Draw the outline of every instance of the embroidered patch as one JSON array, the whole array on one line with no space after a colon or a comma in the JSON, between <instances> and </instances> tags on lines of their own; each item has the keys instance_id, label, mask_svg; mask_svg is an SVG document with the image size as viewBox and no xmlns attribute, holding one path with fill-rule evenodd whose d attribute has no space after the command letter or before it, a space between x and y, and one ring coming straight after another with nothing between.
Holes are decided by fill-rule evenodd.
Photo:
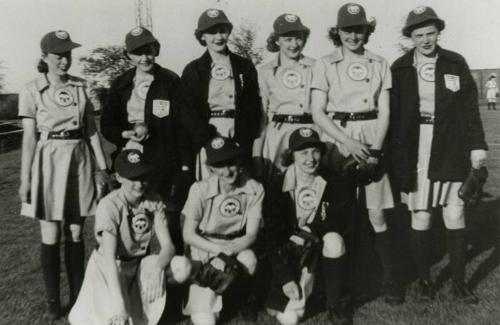
<instances>
[{"instance_id":1,"label":"embroidered patch","mask_svg":"<svg viewBox=\"0 0 500 325\"><path fill-rule=\"evenodd\" d=\"M219 137L215 138L214 138L211 143L211 147L216 150L217 150L223 147L224 143L225 143L223 138Z\"/></svg>"},{"instance_id":2,"label":"embroidered patch","mask_svg":"<svg viewBox=\"0 0 500 325\"><path fill-rule=\"evenodd\" d=\"M428 82L434 82L435 80L435 63L426 63L422 65L419 70L419 76L424 80Z\"/></svg>"},{"instance_id":3,"label":"embroidered patch","mask_svg":"<svg viewBox=\"0 0 500 325\"><path fill-rule=\"evenodd\" d=\"M299 130L299 134L303 137L311 137L313 133L312 129L308 128L302 128Z\"/></svg>"},{"instance_id":4,"label":"embroidered patch","mask_svg":"<svg viewBox=\"0 0 500 325\"><path fill-rule=\"evenodd\" d=\"M130 32L132 36L138 36L142 34L144 30L142 27L137 27L135 28Z\"/></svg>"},{"instance_id":5,"label":"embroidered patch","mask_svg":"<svg viewBox=\"0 0 500 325\"><path fill-rule=\"evenodd\" d=\"M299 192L297 202L300 208L304 209L305 210L311 210L315 208L316 206L316 192L313 190L308 188L304 188Z\"/></svg>"},{"instance_id":6,"label":"embroidered patch","mask_svg":"<svg viewBox=\"0 0 500 325\"><path fill-rule=\"evenodd\" d=\"M135 164L141 162L140 156L139 154L135 152L132 152L128 154L127 157L128 162Z\"/></svg>"},{"instance_id":7,"label":"embroidered patch","mask_svg":"<svg viewBox=\"0 0 500 325\"><path fill-rule=\"evenodd\" d=\"M221 214L225 217L233 217L240 212L241 208L241 203L237 198L233 197L228 197L222 201L219 208Z\"/></svg>"},{"instance_id":8,"label":"embroidered patch","mask_svg":"<svg viewBox=\"0 0 500 325\"><path fill-rule=\"evenodd\" d=\"M360 13L360 7L357 5L349 5L347 8L348 13L353 14L351 15L356 15Z\"/></svg>"},{"instance_id":9,"label":"embroidered patch","mask_svg":"<svg viewBox=\"0 0 500 325\"><path fill-rule=\"evenodd\" d=\"M146 99L151 83L151 81L143 81L136 85L135 90L138 97L144 100Z\"/></svg>"},{"instance_id":10,"label":"embroidered patch","mask_svg":"<svg viewBox=\"0 0 500 325\"><path fill-rule=\"evenodd\" d=\"M413 10L414 13L419 15L425 12L427 8L428 7L423 6L419 6Z\"/></svg>"},{"instance_id":11,"label":"embroidered patch","mask_svg":"<svg viewBox=\"0 0 500 325\"><path fill-rule=\"evenodd\" d=\"M170 101L168 100L153 100L153 115L159 118L162 118L169 115L170 105Z\"/></svg>"},{"instance_id":12,"label":"embroidered patch","mask_svg":"<svg viewBox=\"0 0 500 325\"><path fill-rule=\"evenodd\" d=\"M349 77L353 80L358 81L365 80L368 75L368 68L363 64L358 62L354 62L349 65L348 70L347 72Z\"/></svg>"},{"instance_id":13,"label":"embroidered patch","mask_svg":"<svg viewBox=\"0 0 500 325\"><path fill-rule=\"evenodd\" d=\"M207 16L211 18L215 18L219 16L219 10L215 9L210 9L206 11Z\"/></svg>"},{"instance_id":14,"label":"embroidered patch","mask_svg":"<svg viewBox=\"0 0 500 325\"><path fill-rule=\"evenodd\" d=\"M288 88L291 89L297 88L301 83L302 81L302 77L300 73L294 70L288 70L283 74L282 79L283 84Z\"/></svg>"},{"instance_id":15,"label":"embroidered patch","mask_svg":"<svg viewBox=\"0 0 500 325\"><path fill-rule=\"evenodd\" d=\"M131 221L131 225L132 229L135 234L141 235L149 231L150 229L150 221L145 212L140 212L134 215Z\"/></svg>"},{"instance_id":16,"label":"embroidered patch","mask_svg":"<svg viewBox=\"0 0 500 325\"><path fill-rule=\"evenodd\" d=\"M226 65L220 64L216 64L212 67L211 71L211 75L213 79L220 80L224 80L228 78L230 74L230 69Z\"/></svg>"},{"instance_id":17,"label":"embroidered patch","mask_svg":"<svg viewBox=\"0 0 500 325\"><path fill-rule=\"evenodd\" d=\"M454 92L456 92L460 90L460 80L459 76L450 74L445 74L444 76L445 80L445 84L446 88Z\"/></svg>"},{"instance_id":18,"label":"embroidered patch","mask_svg":"<svg viewBox=\"0 0 500 325\"><path fill-rule=\"evenodd\" d=\"M296 15L292 14L288 14L286 15L285 16L285 20L290 23L293 23L297 21L298 17Z\"/></svg>"},{"instance_id":19,"label":"embroidered patch","mask_svg":"<svg viewBox=\"0 0 500 325\"><path fill-rule=\"evenodd\" d=\"M72 105L74 102L74 98L71 92L65 88L61 88L61 89L56 90L54 94L54 99L57 104L61 106L66 107Z\"/></svg>"},{"instance_id":20,"label":"embroidered patch","mask_svg":"<svg viewBox=\"0 0 500 325\"><path fill-rule=\"evenodd\" d=\"M65 40L69 38L69 34L65 31L63 30L59 30L55 32L55 36L60 39L63 40Z\"/></svg>"}]
</instances>

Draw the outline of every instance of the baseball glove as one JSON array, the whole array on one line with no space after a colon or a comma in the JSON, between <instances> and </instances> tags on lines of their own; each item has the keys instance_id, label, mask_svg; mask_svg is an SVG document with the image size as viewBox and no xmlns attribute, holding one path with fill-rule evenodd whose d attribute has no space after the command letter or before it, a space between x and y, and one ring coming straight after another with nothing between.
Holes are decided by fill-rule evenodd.
<instances>
[{"instance_id":1,"label":"baseball glove","mask_svg":"<svg viewBox=\"0 0 500 325\"><path fill-rule=\"evenodd\" d=\"M322 241L317 236L310 232L299 228L297 228L294 232L290 239L279 252L285 261L295 266L294 268L299 269L299 270L303 268L311 265L318 248Z\"/></svg>"},{"instance_id":2,"label":"baseball glove","mask_svg":"<svg viewBox=\"0 0 500 325\"><path fill-rule=\"evenodd\" d=\"M361 185L366 185L370 183L379 179L381 175L381 160L382 158L378 151L370 150L371 156L366 160L362 160L358 162L353 156L347 157L341 166L341 173L343 177L353 179L357 183Z\"/></svg>"},{"instance_id":3,"label":"baseball glove","mask_svg":"<svg viewBox=\"0 0 500 325\"><path fill-rule=\"evenodd\" d=\"M220 254L211 258L208 262L201 265L193 281L196 284L202 287L208 287L213 290L217 294L221 294L225 292L227 288L231 285L241 272L241 266L234 256L229 256L220 252Z\"/></svg>"},{"instance_id":4,"label":"baseball glove","mask_svg":"<svg viewBox=\"0 0 500 325\"><path fill-rule=\"evenodd\" d=\"M473 206L477 204L482 196L483 190L483 186L487 180L488 174L486 167L482 167L478 169L472 168L469 174L459 190L458 196L463 200L465 204L469 206Z\"/></svg>"}]
</instances>

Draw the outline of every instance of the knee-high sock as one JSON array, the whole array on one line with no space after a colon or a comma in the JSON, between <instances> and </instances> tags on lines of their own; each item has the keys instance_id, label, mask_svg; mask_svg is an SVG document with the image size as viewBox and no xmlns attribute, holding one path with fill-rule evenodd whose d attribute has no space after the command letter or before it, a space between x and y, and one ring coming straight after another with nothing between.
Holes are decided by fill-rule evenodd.
<instances>
[{"instance_id":1,"label":"knee-high sock","mask_svg":"<svg viewBox=\"0 0 500 325\"><path fill-rule=\"evenodd\" d=\"M466 252L466 236L465 229L460 229L452 230L446 229L446 235L448 250L450 260L451 274L452 280L459 284L464 282L465 278Z\"/></svg>"},{"instance_id":2,"label":"knee-high sock","mask_svg":"<svg viewBox=\"0 0 500 325\"><path fill-rule=\"evenodd\" d=\"M59 293L60 289L60 262L59 243L50 245L42 243L41 248L41 262L43 274L44 281L46 289L47 298L50 304L60 304L60 297Z\"/></svg>"},{"instance_id":3,"label":"knee-high sock","mask_svg":"<svg viewBox=\"0 0 500 325\"><path fill-rule=\"evenodd\" d=\"M83 241L78 242L66 241L64 250L65 254L65 262L68 279L70 295L70 305L73 305L76 300L79 292L82 285L84 273L84 245Z\"/></svg>"},{"instance_id":4,"label":"knee-high sock","mask_svg":"<svg viewBox=\"0 0 500 325\"><path fill-rule=\"evenodd\" d=\"M393 279L393 263L391 253L390 239L388 231L382 231L384 232L375 233L375 250L376 250L383 268L383 283L391 282Z\"/></svg>"},{"instance_id":5,"label":"knee-high sock","mask_svg":"<svg viewBox=\"0 0 500 325\"><path fill-rule=\"evenodd\" d=\"M347 263L347 259L345 255L338 258L332 258L322 257L322 266L324 282L326 294L326 298L327 308L335 308L339 306L341 295L342 297L342 289L344 285L347 280L346 271Z\"/></svg>"},{"instance_id":6,"label":"knee-high sock","mask_svg":"<svg viewBox=\"0 0 500 325\"><path fill-rule=\"evenodd\" d=\"M424 281L430 281L430 244L431 234L430 230L419 230L411 229L410 233L410 237L412 254L414 261L416 265L419 278Z\"/></svg>"}]
</instances>

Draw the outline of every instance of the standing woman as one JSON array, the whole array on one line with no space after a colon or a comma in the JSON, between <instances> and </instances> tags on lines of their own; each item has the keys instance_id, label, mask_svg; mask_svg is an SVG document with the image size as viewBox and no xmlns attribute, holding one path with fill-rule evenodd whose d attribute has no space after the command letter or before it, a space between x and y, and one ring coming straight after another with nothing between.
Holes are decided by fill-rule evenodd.
<instances>
[{"instance_id":1,"label":"standing woman","mask_svg":"<svg viewBox=\"0 0 500 325\"><path fill-rule=\"evenodd\" d=\"M391 86L391 76L388 63L385 59L365 49L366 44L375 27L375 22L367 20L364 8L358 4L348 3L339 9L336 27L330 30L330 36L336 48L332 53L318 60L313 70L311 109L314 121L323 130L323 139L327 142L335 143L344 156L350 156L359 161L363 161L373 169L380 168L384 143L389 123L389 90ZM388 290L392 287L392 273L393 265L390 250L390 245L384 211L394 206L390 183L386 174L382 174L374 181L360 188L364 193L365 199L361 197L361 204L366 205L370 221L375 232L375 248L379 256L383 269L383 285L386 292L386 302L391 303L398 303Z\"/></svg>"},{"instance_id":2,"label":"standing woman","mask_svg":"<svg viewBox=\"0 0 500 325\"><path fill-rule=\"evenodd\" d=\"M496 110L496 103L499 90L496 80L496 75L497 74L493 73L489 76L487 83L486 82L485 86L487 89L486 98L487 100L488 110L493 109L491 110Z\"/></svg>"},{"instance_id":3,"label":"standing woman","mask_svg":"<svg viewBox=\"0 0 500 325\"><path fill-rule=\"evenodd\" d=\"M24 128L22 150L20 198L25 208L29 203L30 211L26 214L39 220L41 229L41 260L47 296L49 312L54 319L62 316L59 291L60 273L59 245L62 225L65 239L64 253L70 292L70 306L76 299L83 279L84 265L84 249L82 233L85 217L94 214L96 196L93 173L97 168L101 183L106 165L94 119L93 108L86 94L85 80L67 74L72 62L71 50L81 45L73 42L66 31L59 30L46 34L41 41L42 54L38 67L39 74L35 79L24 86L19 95L19 113Z\"/></svg>"},{"instance_id":4,"label":"standing woman","mask_svg":"<svg viewBox=\"0 0 500 325\"><path fill-rule=\"evenodd\" d=\"M235 54L230 51L227 44L233 26L223 11L216 9L208 9L201 14L195 34L196 38L202 46L206 46L207 50L201 57L189 63L185 68L181 77L187 110L193 113L193 118L198 118L205 122L192 139L194 148L197 151L217 134L235 139L241 147L243 165L249 165L251 158L254 139L260 135L261 113L257 73L251 61ZM203 149L197 159L196 168L197 179L205 178L210 174L205 163L207 157Z\"/></svg>"},{"instance_id":5,"label":"standing woman","mask_svg":"<svg viewBox=\"0 0 500 325\"><path fill-rule=\"evenodd\" d=\"M280 162L280 154L288 145L288 139L293 131L302 127L311 127L313 123L309 105L310 101L310 84L312 76L312 67L315 60L305 56L302 53L310 32L309 28L303 25L299 17L293 14L282 14L273 23L274 30L267 39L267 49L271 52L278 52L271 61L259 68L259 83L264 112L263 119L265 126L259 140L255 142L255 149L254 156L262 156L269 167L274 165L281 170L285 169Z\"/></svg>"},{"instance_id":6,"label":"standing woman","mask_svg":"<svg viewBox=\"0 0 500 325\"><path fill-rule=\"evenodd\" d=\"M466 237L463 200L458 197L458 192L471 167L479 168L485 164L487 146L485 142L483 129L478 110L478 98L477 89L466 62L461 55L441 48L437 45L440 33L446 25L430 7L420 6L409 13L402 33L413 41L415 48L396 60L392 65L393 87L391 93L391 143L392 163L403 201L407 204L412 216L411 245L419 277L420 296L431 299L433 295L429 257L431 246L431 209L441 207L444 220L451 268L454 295L466 303L477 303L477 299L464 283L466 256Z\"/></svg>"}]
</instances>

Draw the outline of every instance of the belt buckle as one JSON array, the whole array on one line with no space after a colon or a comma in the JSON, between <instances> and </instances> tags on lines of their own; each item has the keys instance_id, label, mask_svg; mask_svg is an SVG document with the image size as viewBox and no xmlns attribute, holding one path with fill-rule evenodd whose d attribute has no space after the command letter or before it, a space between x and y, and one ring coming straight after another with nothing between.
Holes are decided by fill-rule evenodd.
<instances>
[{"instance_id":1,"label":"belt buckle","mask_svg":"<svg viewBox=\"0 0 500 325\"><path fill-rule=\"evenodd\" d=\"M433 125L434 123L435 117L433 114L431 117L430 115L430 120Z\"/></svg>"},{"instance_id":2,"label":"belt buckle","mask_svg":"<svg viewBox=\"0 0 500 325\"><path fill-rule=\"evenodd\" d=\"M288 123L293 123L294 121L294 116L290 115L288 115L286 119Z\"/></svg>"},{"instance_id":3,"label":"belt buckle","mask_svg":"<svg viewBox=\"0 0 500 325\"><path fill-rule=\"evenodd\" d=\"M354 112L350 112L352 113L349 113L348 118L350 120L355 120L355 116L356 116Z\"/></svg>"}]
</instances>

